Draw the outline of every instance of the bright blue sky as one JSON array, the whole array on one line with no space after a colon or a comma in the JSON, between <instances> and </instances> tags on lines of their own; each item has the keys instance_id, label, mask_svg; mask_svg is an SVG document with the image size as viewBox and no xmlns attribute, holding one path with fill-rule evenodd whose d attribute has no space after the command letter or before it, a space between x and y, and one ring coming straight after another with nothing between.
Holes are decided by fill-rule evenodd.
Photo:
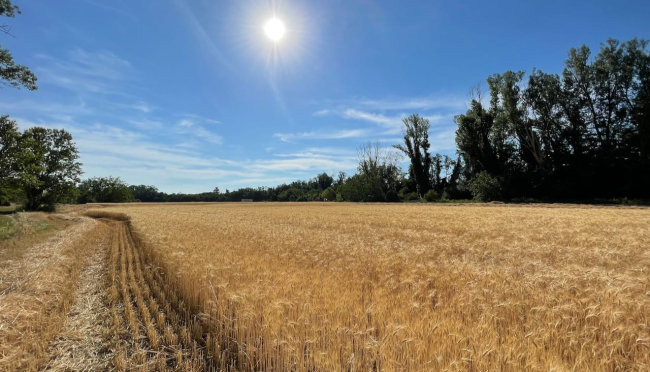
<instances>
[{"instance_id":1,"label":"bright blue sky","mask_svg":"<svg viewBox=\"0 0 650 372\"><path fill-rule=\"evenodd\" d=\"M39 91L0 89L0 113L9 113L24 128L34 125L63 128L71 132L81 152L86 177L114 175L131 184L152 184L167 192L195 192L249 186L270 186L297 179L308 179L320 172L355 171L357 146L372 139L389 144L400 142L400 118L413 112L430 117L432 152L455 153L453 116L465 112L469 89L493 73L536 68L559 74L569 48L586 44L594 50L609 37L625 40L635 37L650 38L650 1L382 1L360 0L332 1L172 1L96 1L14 1L24 12L15 19L6 19L16 38L0 34L0 45L10 49L17 61L30 67L38 76ZM287 36L275 46L263 33L263 25L274 13L287 24Z\"/></svg>"}]
</instances>

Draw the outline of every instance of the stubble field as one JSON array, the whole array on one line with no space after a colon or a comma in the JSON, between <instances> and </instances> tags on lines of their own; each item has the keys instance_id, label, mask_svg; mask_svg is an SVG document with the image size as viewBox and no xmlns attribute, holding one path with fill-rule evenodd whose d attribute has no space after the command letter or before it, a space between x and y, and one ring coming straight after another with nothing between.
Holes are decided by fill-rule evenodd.
<instances>
[{"instance_id":1,"label":"stubble field","mask_svg":"<svg viewBox=\"0 0 650 372\"><path fill-rule=\"evenodd\" d=\"M120 205L93 208L91 216L123 219L114 235L110 257L108 300L112 310L115 337L123 339L112 365L118 369L135 365L198 369L329 371L396 371L647 370L650 366L650 209L555 206L422 205L300 204L236 204Z\"/></svg>"}]
</instances>

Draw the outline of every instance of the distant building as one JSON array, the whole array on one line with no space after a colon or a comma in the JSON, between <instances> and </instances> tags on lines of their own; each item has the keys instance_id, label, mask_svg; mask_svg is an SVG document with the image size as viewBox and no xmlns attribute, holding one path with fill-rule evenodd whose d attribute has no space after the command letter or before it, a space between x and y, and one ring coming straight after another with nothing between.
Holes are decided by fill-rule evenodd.
<instances>
[{"instance_id":1,"label":"distant building","mask_svg":"<svg viewBox=\"0 0 650 372\"><path fill-rule=\"evenodd\" d=\"M240 201L245 202L253 202L253 199L243 199Z\"/></svg>"}]
</instances>

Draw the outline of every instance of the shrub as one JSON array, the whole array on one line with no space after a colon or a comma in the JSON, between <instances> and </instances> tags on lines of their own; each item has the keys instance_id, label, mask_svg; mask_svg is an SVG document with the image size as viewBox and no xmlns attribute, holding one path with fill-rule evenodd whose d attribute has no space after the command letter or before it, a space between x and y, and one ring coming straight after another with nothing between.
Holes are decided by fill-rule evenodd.
<instances>
[{"instance_id":1,"label":"shrub","mask_svg":"<svg viewBox=\"0 0 650 372\"><path fill-rule=\"evenodd\" d=\"M419 193L414 192L410 193L404 194L403 200L406 201L419 201L420 199L420 198L418 194Z\"/></svg>"},{"instance_id":2,"label":"shrub","mask_svg":"<svg viewBox=\"0 0 650 372\"><path fill-rule=\"evenodd\" d=\"M335 191L332 187L328 187L327 189L322 192L321 197L323 199L327 199L325 200L331 201L335 200L337 196Z\"/></svg>"},{"instance_id":3,"label":"shrub","mask_svg":"<svg viewBox=\"0 0 650 372\"><path fill-rule=\"evenodd\" d=\"M343 198L340 193L337 193L336 196L336 201L338 202L342 202L343 200Z\"/></svg>"},{"instance_id":4,"label":"shrub","mask_svg":"<svg viewBox=\"0 0 650 372\"><path fill-rule=\"evenodd\" d=\"M4 190L0 188L0 206L9 206L10 204L9 195Z\"/></svg>"},{"instance_id":5,"label":"shrub","mask_svg":"<svg viewBox=\"0 0 650 372\"><path fill-rule=\"evenodd\" d=\"M424 195L424 199L428 202L434 202L440 200L440 195L434 190L430 190Z\"/></svg>"},{"instance_id":6,"label":"shrub","mask_svg":"<svg viewBox=\"0 0 650 372\"><path fill-rule=\"evenodd\" d=\"M487 202L495 200L500 198L502 194L502 187L499 180L488 173L484 171L478 174L470 183L470 190L475 200Z\"/></svg>"}]
</instances>

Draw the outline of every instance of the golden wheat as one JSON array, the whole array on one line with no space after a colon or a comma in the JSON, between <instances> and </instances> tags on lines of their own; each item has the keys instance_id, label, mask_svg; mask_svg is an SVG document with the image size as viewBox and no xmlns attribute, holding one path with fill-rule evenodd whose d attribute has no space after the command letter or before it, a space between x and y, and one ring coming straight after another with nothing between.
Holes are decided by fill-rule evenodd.
<instances>
[{"instance_id":1,"label":"golden wheat","mask_svg":"<svg viewBox=\"0 0 650 372\"><path fill-rule=\"evenodd\" d=\"M181 343L189 355L180 355L177 366L205 359L213 368L245 370L586 370L646 370L650 362L650 250L650 209L616 208L323 204L208 204L204 205L124 205L108 209L129 215L137 236L135 244L141 252L125 254L133 273L120 272L126 286L151 289L135 291L135 307L148 306L151 312L139 312L151 334L170 344ZM148 296L155 298L167 319L159 320ZM151 272L139 273L145 265Z\"/></svg>"}]
</instances>

